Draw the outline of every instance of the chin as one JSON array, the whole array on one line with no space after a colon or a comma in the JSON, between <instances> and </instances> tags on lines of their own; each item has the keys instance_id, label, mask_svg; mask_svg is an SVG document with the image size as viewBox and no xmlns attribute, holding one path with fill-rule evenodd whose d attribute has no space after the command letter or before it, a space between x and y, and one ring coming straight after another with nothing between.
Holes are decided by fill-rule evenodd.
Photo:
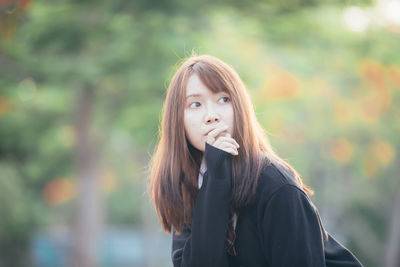
<instances>
[{"instance_id":1,"label":"chin","mask_svg":"<svg viewBox=\"0 0 400 267\"><path fill-rule=\"evenodd\" d=\"M204 137L200 142L196 143L194 147L198 150L202 152L206 151L205 150L206 144L206 140Z\"/></svg>"},{"instance_id":2,"label":"chin","mask_svg":"<svg viewBox=\"0 0 400 267\"><path fill-rule=\"evenodd\" d=\"M195 142L191 142L188 138L186 139L189 144L191 145L191 147L201 152L205 152L205 151L207 136L199 136L196 138L191 138L192 141L197 141Z\"/></svg>"},{"instance_id":3,"label":"chin","mask_svg":"<svg viewBox=\"0 0 400 267\"><path fill-rule=\"evenodd\" d=\"M198 150L202 152L206 151L205 150L205 142L202 144L197 144L194 146L193 147Z\"/></svg>"},{"instance_id":4,"label":"chin","mask_svg":"<svg viewBox=\"0 0 400 267\"><path fill-rule=\"evenodd\" d=\"M206 143L204 143L204 144L200 150L200 151L204 153L205 151Z\"/></svg>"}]
</instances>

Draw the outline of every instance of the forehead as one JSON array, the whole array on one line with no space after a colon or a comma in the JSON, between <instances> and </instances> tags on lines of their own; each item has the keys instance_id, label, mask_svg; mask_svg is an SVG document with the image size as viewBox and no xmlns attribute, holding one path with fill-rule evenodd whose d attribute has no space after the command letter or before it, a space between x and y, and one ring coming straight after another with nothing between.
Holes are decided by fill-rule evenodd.
<instances>
[{"instance_id":1,"label":"forehead","mask_svg":"<svg viewBox=\"0 0 400 267\"><path fill-rule=\"evenodd\" d=\"M214 94L222 92L227 92L227 89L220 85L222 84L214 78L201 79L201 78L198 74L194 73L189 77L186 88L186 96L193 94L204 94L208 93L210 94Z\"/></svg>"},{"instance_id":2,"label":"forehead","mask_svg":"<svg viewBox=\"0 0 400 267\"><path fill-rule=\"evenodd\" d=\"M206 91L210 91L210 89L205 86L197 74L194 74L189 77L186 88L186 94L187 96L192 94L199 93Z\"/></svg>"}]
</instances>

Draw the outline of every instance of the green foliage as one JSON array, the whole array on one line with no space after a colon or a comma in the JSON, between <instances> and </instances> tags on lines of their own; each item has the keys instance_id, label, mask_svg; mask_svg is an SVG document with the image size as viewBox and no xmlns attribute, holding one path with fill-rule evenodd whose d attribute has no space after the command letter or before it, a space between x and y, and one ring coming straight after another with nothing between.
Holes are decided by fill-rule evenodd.
<instances>
[{"instance_id":1,"label":"green foliage","mask_svg":"<svg viewBox=\"0 0 400 267\"><path fill-rule=\"evenodd\" d=\"M87 88L94 88L94 104L90 115L89 132L100 153L100 177L106 220L110 224L129 224L141 227L147 222L142 208L148 200L145 190L145 167L156 143L161 110L166 88L178 61L195 51L214 55L230 63L239 73L249 88L260 121L269 134L273 147L299 171L306 183L316 190L315 201L330 232L341 234L341 240L368 266L380 265L387 233L387 221L382 219L390 216L391 200L397 184L400 123L399 118L400 76L399 34L389 28L372 26L364 33L349 32L341 21L343 8L350 5L371 6L371 1L333 1L323 4L313 0L299 1L230 1L89 1L35 1L27 8L23 22L18 20L12 40L0 43L0 215L0 243L2 250L0 257L7 265L24 266L19 260L26 252L26 247L33 232L42 226L72 223L76 169L75 157L77 148L76 123L80 115L77 110L80 93ZM51 190L57 190L55 200Z\"/></svg>"}]
</instances>

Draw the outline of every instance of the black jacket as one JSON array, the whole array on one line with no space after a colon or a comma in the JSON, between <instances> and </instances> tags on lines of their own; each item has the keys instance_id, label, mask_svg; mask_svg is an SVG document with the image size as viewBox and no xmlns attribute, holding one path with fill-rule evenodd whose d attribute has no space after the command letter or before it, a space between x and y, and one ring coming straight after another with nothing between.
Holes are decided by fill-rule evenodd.
<instances>
[{"instance_id":1,"label":"black jacket","mask_svg":"<svg viewBox=\"0 0 400 267\"><path fill-rule=\"evenodd\" d=\"M203 184L197 197L192 219L191 229L184 227L180 236L172 229L172 259L174 267L181 266L217 267L240 266L252 267L307 266L317 267L328 266L362 266L355 256L335 240L323 229L317 209L289 172L285 169L272 164L264 167L259 178L256 201L238 214L235 245L237 256L231 256L225 251L224 247L228 225L231 194L232 155L206 143L205 157L207 170L203 178Z\"/></svg>"}]
</instances>

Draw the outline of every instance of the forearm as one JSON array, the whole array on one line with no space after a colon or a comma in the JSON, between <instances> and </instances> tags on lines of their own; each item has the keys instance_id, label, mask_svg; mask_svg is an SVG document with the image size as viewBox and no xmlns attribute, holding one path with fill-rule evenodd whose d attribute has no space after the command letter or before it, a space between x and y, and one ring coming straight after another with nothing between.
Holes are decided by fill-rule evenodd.
<instances>
[{"instance_id":1,"label":"forearm","mask_svg":"<svg viewBox=\"0 0 400 267\"><path fill-rule=\"evenodd\" d=\"M224 247L229 218L229 208L231 196L231 157L222 151L210 146L206 151L206 158L208 169L204 177L203 185L198 194L193 214L191 229L184 228L181 235L177 235L173 232L173 246L172 257L174 266L228 266L228 261L227 254Z\"/></svg>"}]
</instances>

